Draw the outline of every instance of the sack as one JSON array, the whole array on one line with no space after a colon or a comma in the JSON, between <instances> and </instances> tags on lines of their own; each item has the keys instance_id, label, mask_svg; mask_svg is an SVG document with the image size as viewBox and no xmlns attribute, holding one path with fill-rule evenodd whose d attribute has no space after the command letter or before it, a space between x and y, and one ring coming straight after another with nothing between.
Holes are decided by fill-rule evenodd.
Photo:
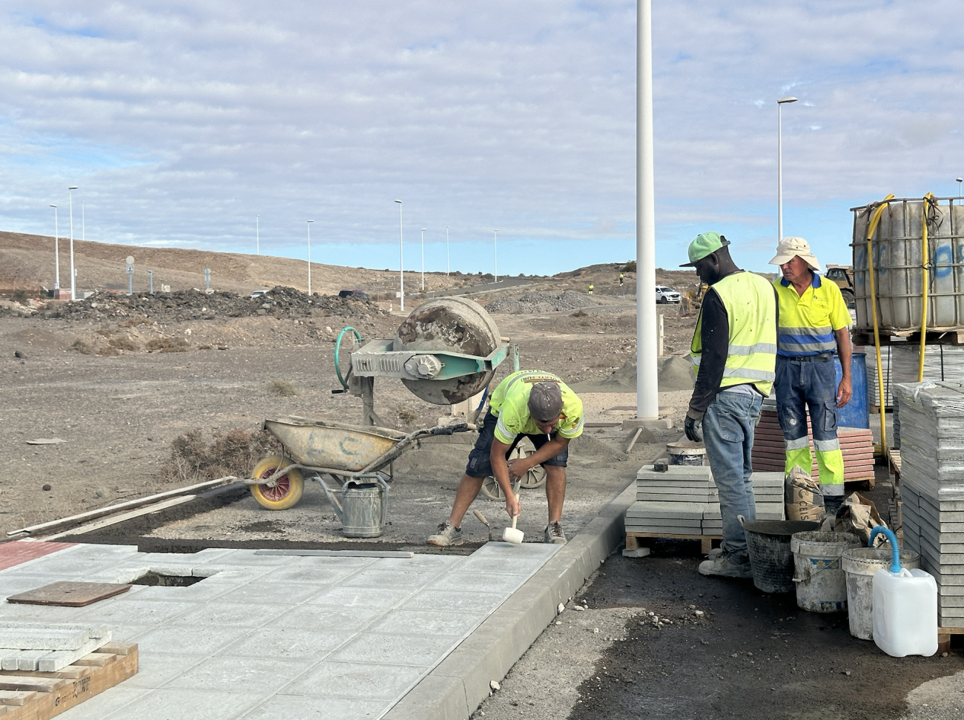
<instances>
[{"instance_id":1,"label":"sack","mask_svg":"<svg viewBox=\"0 0 964 720\"><path fill-rule=\"evenodd\" d=\"M857 535L861 540L864 546L868 545L872 529L878 526L887 527L881 518L873 502L858 493L854 492L846 498L837 514L833 530L837 532L848 532ZM880 545L885 541L885 537L882 533L875 540L875 547Z\"/></svg>"},{"instance_id":2,"label":"sack","mask_svg":"<svg viewBox=\"0 0 964 720\"><path fill-rule=\"evenodd\" d=\"M823 498L819 483L811 477L809 473L795 465L785 479L785 503L787 520L794 521L812 521L819 522L824 516Z\"/></svg>"}]
</instances>

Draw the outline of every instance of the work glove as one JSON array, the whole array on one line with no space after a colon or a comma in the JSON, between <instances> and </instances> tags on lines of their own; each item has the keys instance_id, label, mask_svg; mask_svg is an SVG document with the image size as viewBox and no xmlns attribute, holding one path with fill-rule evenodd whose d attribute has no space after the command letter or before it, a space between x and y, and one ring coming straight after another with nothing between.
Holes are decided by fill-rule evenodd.
<instances>
[{"instance_id":1,"label":"work glove","mask_svg":"<svg viewBox=\"0 0 964 720\"><path fill-rule=\"evenodd\" d=\"M687 415L684 422L684 429L686 437L691 441L696 442L703 442L702 423L702 419L695 419Z\"/></svg>"}]
</instances>

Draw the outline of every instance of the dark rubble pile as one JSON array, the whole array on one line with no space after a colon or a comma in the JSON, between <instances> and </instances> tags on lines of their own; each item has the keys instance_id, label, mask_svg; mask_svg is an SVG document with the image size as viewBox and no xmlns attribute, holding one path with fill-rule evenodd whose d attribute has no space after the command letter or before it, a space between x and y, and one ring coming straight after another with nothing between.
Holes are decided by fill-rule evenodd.
<instances>
[{"instance_id":1,"label":"dark rubble pile","mask_svg":"<svg viewBox=\"0 0 964 720\"><path fill-rule=\"evenodd\" d=\"M270 316L280 318L305 318L313 316L361 317L387 314L368 300L315 294L309 297L306 293L287 287L277 286L262 297L252 298L225 291L209 293L193 290L154 294L142 293L129 296L99 293L84 300L50 306L37 314L45 319L88 320L108 320L124 318L145 317L157 322L167 322L191 320L209 320L226 317Z\"/></svg>"},{"instance_id":2,"label":"dark rubble pile","mask_svg":"<svg viewBox=\"0 0 964 720\"><path fill-rule=\"evenodd\" d=\"M506 314L532 314L549 312L572 311L597 304L590 296L574 291L568 290L558 295L542 292L528 292L516 298L499 298L486 305L486 310L491 313Z\"/></svg>"}]
</instances>

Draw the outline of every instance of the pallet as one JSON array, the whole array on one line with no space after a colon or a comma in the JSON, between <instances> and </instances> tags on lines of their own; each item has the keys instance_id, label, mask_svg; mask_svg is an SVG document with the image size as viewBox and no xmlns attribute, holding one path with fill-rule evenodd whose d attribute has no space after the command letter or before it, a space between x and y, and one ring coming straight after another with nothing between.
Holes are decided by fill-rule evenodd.
<instances>
[{"instance_id":1,"label":"pallet","mask_svg":"<svg viewBox=\"0 0 964 720\"><path fill-rule=\"evenodd\" d=\"M938 653L945 653L950 651L952 647L952 637L957 636L959 641L963 639L964 633L964 628L938 628ZM960 647L961 643L953 643Z\"/></svg>"},{"instance_id":2,"label":"pallet","mask_svg":"<svg viewBox=\"0 0 964 720\"><path fill-rule=\"evenodd\" d=\"M887 453L889 470L895 477L899 481L901 473L901 455L899 449L890 448Z\"/></svg>"},{"instance_id":3,"label":"pallet","mask_svg":"<svg viewBox=\"0 0 964 720\"><path fill-rule=\"evenodd\" d=\"M635 551L639 549L638 538L645 538L676 539L693 539L701 541L701 550L703 554L707 554L712 548L713 541L721 541L723 536L715 535L687 535L645 532L630 531L626 533L626 551Z\"/></svg>"},{"instance_id":4,"label":"pallet","mask_svg":"<svg viewBox=\"0 0 964 720\"><path fill-rule=\"evenodd\" d=\"M964 345L964 329L959 328L937 331L933 330L925 332L925 345ZM920 345L921 333L914 331L893 331L879 330L878 335L881 346L888 345L895 341L903 346L908 345ZM872 330L862 328L853 332L852 337L852 345L857 346L874 346L874 338Z\"/></svg>"},{"instance_id":5,"label":"pallet","mask_svg":"<svg viewBox=\"0 0 964 720\"><path fill-rule=\"evenodd\" d=\"M138 648L137 644L112 642L57 672L34 672L0 671L0 720L47 720L116 685L137 673L138 669Z\"/></svg>"}]
</instances>

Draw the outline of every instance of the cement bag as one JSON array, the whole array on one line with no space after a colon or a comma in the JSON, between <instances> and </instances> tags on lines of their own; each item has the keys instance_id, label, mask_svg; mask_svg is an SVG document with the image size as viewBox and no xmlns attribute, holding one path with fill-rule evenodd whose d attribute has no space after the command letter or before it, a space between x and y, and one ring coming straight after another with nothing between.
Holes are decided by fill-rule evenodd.
<instances>
[{"instance_id":1,"label":"cement bag","mask_svg":"<svg viewBox=\"0 0 964 720\"><path fill-rule=\"evenodd\" d=\"M785 479L785 496L786 518L790 521L805 521L820 522L824 515L823 498L819 482L811 478L810 474L798 466L794 466Z\"/></svg>"},{"instance_id":2,"label":"cement bag","mask_svg":"<svg viewBox=\"0 0 964 720\"><path fill-rule=\"evenodd\" d=\"M874 527L880 526L886 528L886 524L882 520L873 502L858 493L854 492L846 498L837 514L834 531L839 532L847 532L857 535L861 540L864 547L868 546L870 535ZM881 532L875 539L875 546L880 546L884 541L884 536Z\"/></svg>"}]
</instances>

